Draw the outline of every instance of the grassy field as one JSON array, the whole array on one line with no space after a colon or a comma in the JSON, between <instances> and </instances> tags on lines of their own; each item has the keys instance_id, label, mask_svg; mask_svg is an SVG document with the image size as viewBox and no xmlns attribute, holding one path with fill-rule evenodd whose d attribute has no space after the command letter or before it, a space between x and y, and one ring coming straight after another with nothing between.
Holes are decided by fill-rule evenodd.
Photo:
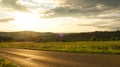
<instances>
[{"instance_id":1,"label":"grassy field","mask_svg":"<svg viewBox=\"0 0 120 67\"><path fill-rule=\"evenodd\" d=\"M51 42L41 43L27 42L14 42L0 43L0 48L16 48L31 49L38 50L53 51L57 51L66 52L70 52L85 53L91 53L106 54L120 54L120 41L83 41L81 42Z\"/></svg>"},{"instance_id":2,"label":"grassy field","mask_svg":"<svg viewBox=\"0 0 120 67\"><path fill-rule=\"evenodd\" d=\"M0 67L17 67L17 66L1 58L0 59Z\"/></svg>"}]
</instances>

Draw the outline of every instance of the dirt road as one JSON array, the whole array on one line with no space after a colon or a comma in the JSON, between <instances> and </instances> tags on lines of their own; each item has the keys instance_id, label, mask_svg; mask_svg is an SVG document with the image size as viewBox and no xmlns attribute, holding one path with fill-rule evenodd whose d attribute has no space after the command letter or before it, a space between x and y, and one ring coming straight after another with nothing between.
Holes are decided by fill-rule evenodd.
<instances>
[{"instance_id":1,"label":"dirt road","mask_svg":"<svg viewBox=\"0 0 120 67\"><path fill-rule=\"evenodd\" d=\"M58 52L42 51L33 50L19 49L6 49L0 48L0 56L20 66L21 67L120 67L120 55L105 55L95 54L91 54L75 53L70 53Z\"/></svg>"}]
</instances>

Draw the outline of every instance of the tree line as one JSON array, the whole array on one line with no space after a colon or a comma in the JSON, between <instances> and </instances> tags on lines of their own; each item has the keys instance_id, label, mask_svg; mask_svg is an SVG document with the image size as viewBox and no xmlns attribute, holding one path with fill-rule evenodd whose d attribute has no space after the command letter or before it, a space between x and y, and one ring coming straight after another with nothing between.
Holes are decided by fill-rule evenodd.
<instances>
[{"instance_id":1,"label":"tree line","mask_svg":"<svg viewBox=\"0 0 120 67\"><path fill-rule=\"evenodd\" d=\"M120 40L120 31L100 31L92 32L78 33L46 33L32 32L28 31L30 32L23 31L25 32L0 32L0 42L7 42L11 41L24 42L62 42L60 41L64 42L68 42L81 41L116 41Z\"/></svg>"}]
</instances>

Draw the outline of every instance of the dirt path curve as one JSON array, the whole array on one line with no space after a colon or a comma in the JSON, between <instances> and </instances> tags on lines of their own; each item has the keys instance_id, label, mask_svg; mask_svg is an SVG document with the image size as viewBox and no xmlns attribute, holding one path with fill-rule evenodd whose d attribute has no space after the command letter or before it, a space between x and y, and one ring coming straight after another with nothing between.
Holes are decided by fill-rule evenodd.
<instances>
[{"instance_id":1,"label":"dirt path curve","mask_svg":"<svg viewBox=\"0 0 120 67\"><path fill-rule=\"evenodd\" d=\"M75 53L70 53L58 52L42 51L33 50L19 49L14 49L0 48L0 56L20 66L21 67L120 67L120 55L105 55L95 54L91 54Z\"/></svg>"}]
</instances>

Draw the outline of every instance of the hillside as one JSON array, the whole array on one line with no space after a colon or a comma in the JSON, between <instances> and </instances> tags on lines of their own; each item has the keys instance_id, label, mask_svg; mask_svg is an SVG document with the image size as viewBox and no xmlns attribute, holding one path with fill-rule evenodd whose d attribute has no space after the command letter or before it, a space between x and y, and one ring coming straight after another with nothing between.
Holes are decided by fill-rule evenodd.
<instances>
[{"instance_id":1,"label":"hillside","mask_svg":"<svg viewBox=\"0 0 120 67\"><path fill-rule=\"evenodd\" d=\"M116 40L120 40L120 31L101 31L91 32L77 33L43 33L39 32L25 31L21 31L19 32L0 32L0 41L30 41L39 42L54 41L71 41L69 42L74 41L101 41Z\"/></svg>"}]
</instances>

